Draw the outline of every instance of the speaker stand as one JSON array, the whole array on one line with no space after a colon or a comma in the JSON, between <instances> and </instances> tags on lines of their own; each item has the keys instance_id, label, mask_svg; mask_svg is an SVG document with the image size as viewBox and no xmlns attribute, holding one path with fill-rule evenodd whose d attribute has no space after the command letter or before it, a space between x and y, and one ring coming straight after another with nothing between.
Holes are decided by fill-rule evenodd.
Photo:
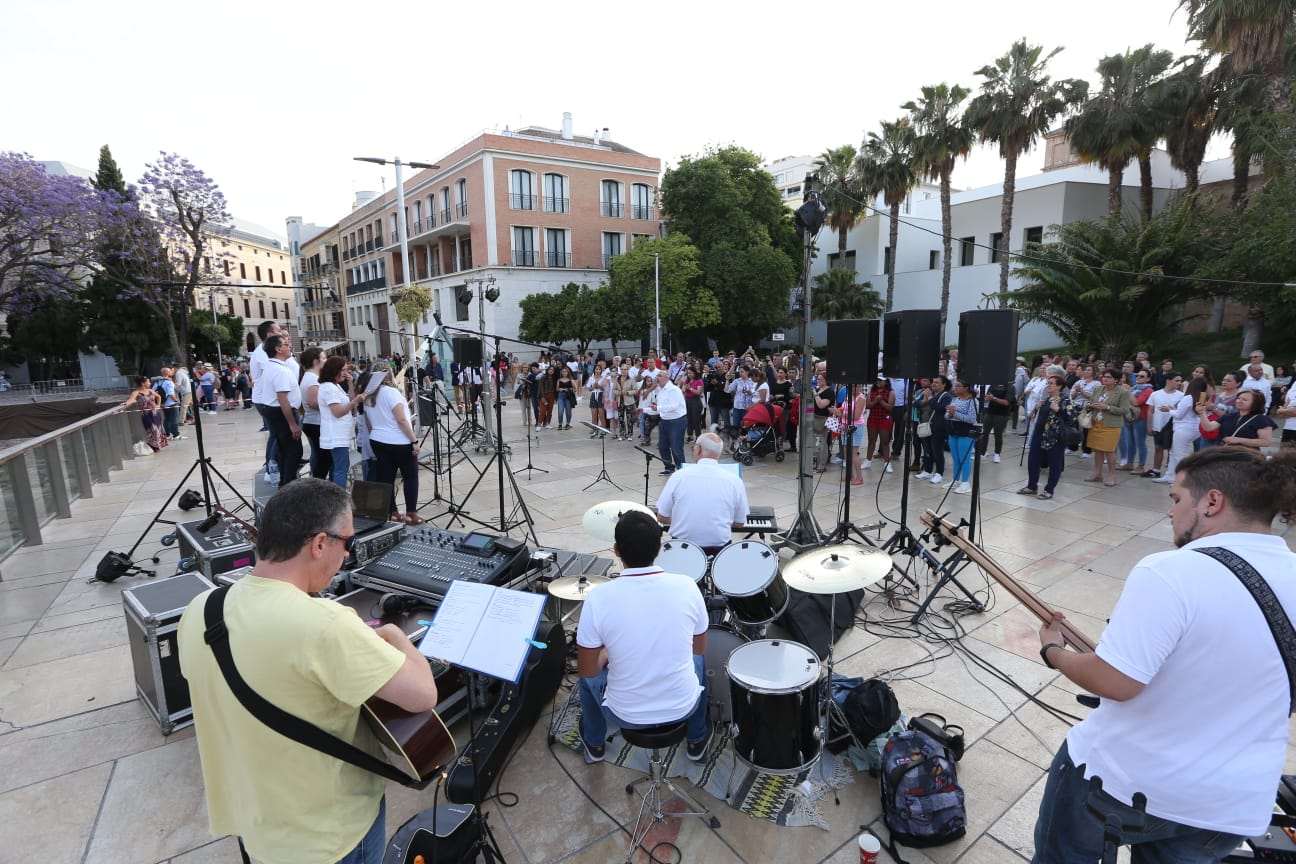
<instances>
[{"instance_id":1,"label":"speaker stand","mask_svg":"<svg viewBox=\"0 0 1296 864\"><path fill-rule=\"evenodd\" d=\"M853 411L856 397L848 389L846 423L851 432L850 442L845 446L844 473L848 476L844 478L845 486L843 501L842 519L833 530L823 540L823 544L837 544L851 542L855 539L869 546L877 545L865 535L864 530L879 531L885 526L885 521L865 526L863 530L853 523L850 516L851 490L850 476L853 471L854 460L857 449L854 443L854 420Z\"/></svg>"}]
</instances>

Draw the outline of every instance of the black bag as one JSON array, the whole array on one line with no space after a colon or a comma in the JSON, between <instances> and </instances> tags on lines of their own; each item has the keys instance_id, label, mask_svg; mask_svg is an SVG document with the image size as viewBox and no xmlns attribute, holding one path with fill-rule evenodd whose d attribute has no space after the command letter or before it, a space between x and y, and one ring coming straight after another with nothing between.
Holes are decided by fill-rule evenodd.
<instances>
[{"instance_id":1,"label":"black bag","mask_svg":"<svg viewBox=\"0 0 1296 864\"><path fill-rule=\"evenodd\" d=\"M1083 440L1083 432L1079 424L1078 418L1073 416L1068 418L1064 415L1062 419L1064 445L1066 450L1074 450L1080 447Z\"/></svg>"},{"instance_id":2,"label":"black bag","mask_svg":"<svg viewBox=\"0 0 1296 864\"><path fill-rule=\"evenodd\" d=\"M958 420L948 420L946 424L948 433L951 436L976 438L980 436L981 428L974 424Z\"/></svg>"},{"instance_id":3,"label":"black bag","mask_svg":"<svg viewBox=\"0 0 1296 864\"><path fill-rule=\"evenodd\" d=\"M890 851L897 862L902 860L894 848L897 843L917 848L943 845L966 835L967 820L963 789L958 785L955 761L950 750L920 729L893 734L885 746L881 776L881 795L884 821L890 833Z\"/></svg>"},{"instance_id":4,"label":"black bag","mask_svg":"<svg viewBox=\"0 0 1296 864\"><path fill-rule=\"evenodd\" d=\"M865 747L880 735L886 734L899 719L900 711L895 694L886 682L876 678L866 680L849 692L842 702L841 710L849 729L843 729L835 713L830 715L829 738L826 749L833 754L837 754L848 748L854 739L861 747Z\"/></svg>"}]
</instances>

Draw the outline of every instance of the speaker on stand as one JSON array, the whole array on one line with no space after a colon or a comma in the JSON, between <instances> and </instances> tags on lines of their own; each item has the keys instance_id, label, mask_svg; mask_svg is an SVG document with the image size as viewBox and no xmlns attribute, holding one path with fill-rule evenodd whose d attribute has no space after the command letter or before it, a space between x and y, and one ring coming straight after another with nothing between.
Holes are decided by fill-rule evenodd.
<instances>
[{"instance_id":1,"label":"speaker on stand","mask_svg":"<svg viewBox=\"0 0 1296 864\"><path fill-rule=\"evenodd\" d=\"M879 319L842 319L827 321L828 355L828 377L831 382L849 388L854 384L870 385L877 379L880 327ZM851 519L851 487L848 481L844 486L842 518L835 528L825 539L824 543L842 543L857 539L869 545L874 545ZM854 403L848 388L846 406L849 413L844 417L843 442L852 432L857 418L849 415ZM849 476L855 453L853 439L844 448L844 467ZM867 525L864 529L879 529L886 523L880 522L875 525Z\"/></svg>"},{"instance_id":2,"label":"speaker on stand","mask_svg":"<svg viewBox=\"0 0 1296 864\"><path fill-rule=\"evenodd\" d=\"M885 314L883 321L882 357L883 374L890 378L916 379L933 377L938 373L941 348L940 310L905 310Z\"/></svg>"},{"instance_id":3,"label":"speaker on stand","mask_svg":"<svg viewBox=\"0 0 1296 864\"><path fill-rule=\"evenodd\" d=\"M959 379L968 384L998 384L1014 381L1018 339L1019 311L1010 309L964 311L959 318L958 363L957 370Z\"/></svg>"}]
</instances>

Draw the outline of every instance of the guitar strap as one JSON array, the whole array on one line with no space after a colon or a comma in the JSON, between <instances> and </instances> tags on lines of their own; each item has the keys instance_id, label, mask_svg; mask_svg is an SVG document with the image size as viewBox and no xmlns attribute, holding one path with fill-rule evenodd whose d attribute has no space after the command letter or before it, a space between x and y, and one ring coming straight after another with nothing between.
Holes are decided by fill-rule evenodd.
<instances>
[{"instance_id":1,"label":"guitar strap","mask_svg":"<svg viewBox=\"0 0 1296 864\"><path fill-rule=\"evenodd\" d=\"M1214 559L1233 572L1257 603L1275 640L1287 672L1289 687L1289 714L1296 710L1296 632L1282 605L1266 582L1252 565L1230 550L1220 547L1207 547L1193 550Z\"/></svg>"},{"instance_id":2,"label":"guitar strap","mask_svg":"<svg viewBox=\"0 0 1296 864\"><path fill-rule=\"evenodd\" d=\"M209 595L204 607L205 641L212 649L227 685L243 707L254 717L279 734L310 748L411 788L420 788L421 782L387 762L299 717L287 712L263 698L247 684L236 667L229 643L229 634L222 614L229 585L219 587Z\"/></svg>"}]
</instances>

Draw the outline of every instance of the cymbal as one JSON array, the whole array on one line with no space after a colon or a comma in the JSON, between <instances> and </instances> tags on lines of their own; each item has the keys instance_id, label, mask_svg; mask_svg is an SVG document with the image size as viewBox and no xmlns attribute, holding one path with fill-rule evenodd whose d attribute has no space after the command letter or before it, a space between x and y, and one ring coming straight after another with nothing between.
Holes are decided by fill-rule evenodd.
<instances>
[{"instance_id":1,"label":"cymbal","mask_svg":"<svg viewBox=\"0 0 1296 864\"><path fill-rule=\"evenodd\" d=\"M582 601L593 588L610 581L607 577L595 575L574 575L557 579L549 583L548 590L550 595L561 600Z\"/></svg>"},{"instance_id":2,"label":"cymbal","mask_svg":"<svg viewBox=\"0 0 1296 864\"><path fill-rule=\"evenodd\" d=\"M855 545L844 544L817 548L803 553L784 564L781 571L785 583L790 587L812 594L837 594L864 588L886 577L892 566L892 560L886 552Z\"/></svg>"},{"instance_id":3,"label":"cymbal","mask_svg":"<svg viewBox=\"0 0 1296 864\"><path fill-rule=\"evenodd\" d=\"M616 524L622 514L631 510L637 510L648 514L655 519L657 514L651 509L634 501L624 500L610 500L590 507L583 516L582 524L587 533L599 539L610 541L614 540L614 533Z\"/></svg>"}]
</instances>

